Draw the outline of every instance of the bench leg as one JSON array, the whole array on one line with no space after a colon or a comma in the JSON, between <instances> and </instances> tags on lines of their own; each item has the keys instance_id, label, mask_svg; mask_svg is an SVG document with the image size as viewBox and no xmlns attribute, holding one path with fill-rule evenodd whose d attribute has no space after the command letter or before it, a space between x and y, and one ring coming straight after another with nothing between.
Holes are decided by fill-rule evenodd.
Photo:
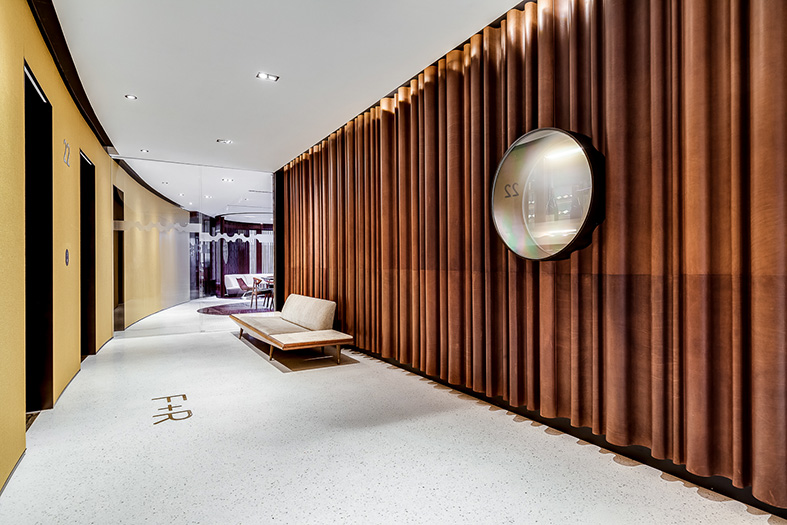
<instances>
[{"instance_id":1,"label":"bench leg","mask_svg":"<svg viewBox=\"0 0 787 525\"><path fill-rule=\"evenodd\" d=\"M273 349L274 347L271 345L268 346L270 347L269 354L269 361L272 361Z\"/></svg>"},{"instance_id":2,"label":"bench leg","mask_svg":"<svg viewBox=\"0 0 787 525\"><path fill-rule=\"evenodd\" d=\"M336 345L337 353L337 364L340 364L341 360L341 347L340 345Z\"/></svg>"},{"instance_id":3,"label":"bench leg","mask_svg":"<svg viewBox=\"0 0 787 525\"><path fill-rule=\"evenodd\" d=\"M240 331L239 335L239 339L242 339L243 332L243 328L241 328Z\"/></svg>"}]
</instances>

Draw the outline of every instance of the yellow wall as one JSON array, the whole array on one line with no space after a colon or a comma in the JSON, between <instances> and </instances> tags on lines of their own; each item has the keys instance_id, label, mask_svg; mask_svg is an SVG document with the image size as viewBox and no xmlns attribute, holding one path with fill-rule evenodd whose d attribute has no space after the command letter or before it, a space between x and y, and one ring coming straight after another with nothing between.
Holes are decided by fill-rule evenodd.
<instances>
[{"instance_id":1,"label":"yellow wall","mask_svg":"<svg viewBox=\"0 0 787 525\"><path fill-rule=\"evenodd\" d=\"M28 64L52 106L53 130L53 270L52 295L54 322L54 391L56 400L80 368L80 237L79 154L82 150L96 166L96 349L100 347L113 336L112 185L114 181L125 189L127 211L150 222L188 222L188 213L162 201L140 187L107 155L79 112L62 81L25 0L3 0L0 12L0 291L0 450L0 487L5 482L25 448L24 243L24 61ZM131 243L127 244L126 291L134 293L127 323L171 305L188 300L188 235L155 230L130 235ZM70 167L64 163L64 140L70 144ZM46 279L42 279L42 300L46 300ZM65 265L65 249L70 251L70 265Z\"/></svg>"},{"instance_id":2,"label":"yellow wall","mask_svg":"<svg viewBox=\"0 0 787 525\"><path fill-rule=\"evenodd\" d=\"M21 0L4 3L0 13L0 291L0 384L0 486L4 483L25 448L24 342L24 266L24 171L23 140L24 98L23 55L25 44L20 32L19 21L27 11L27 5Z\"/></svg>"}]
</instances>

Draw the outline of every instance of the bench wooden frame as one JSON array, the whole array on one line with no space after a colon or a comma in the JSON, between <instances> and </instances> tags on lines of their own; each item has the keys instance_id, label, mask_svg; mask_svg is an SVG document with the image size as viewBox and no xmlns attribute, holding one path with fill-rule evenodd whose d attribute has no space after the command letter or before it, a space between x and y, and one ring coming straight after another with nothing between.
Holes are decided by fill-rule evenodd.
<instances>
[{"instance_id":1,"label":"bench wooden frame","mask_svg":"<svg viewBox=\"0 0 787 525\"><path fill-rule=\"evenodd\" d=\"M267 334L255 328L234 315L230 315L230 319L240 326L239 340L245 330L270 346L269 355L269 360L272 360L274 347L284 351L309 348L320 348L331 345L335 345L337 349L336 362L341 363L341 345L353 344L353 337L347 334L333 330L311 330L303 332L295 332L275 334Z\"/></svg>"}]
</instances>

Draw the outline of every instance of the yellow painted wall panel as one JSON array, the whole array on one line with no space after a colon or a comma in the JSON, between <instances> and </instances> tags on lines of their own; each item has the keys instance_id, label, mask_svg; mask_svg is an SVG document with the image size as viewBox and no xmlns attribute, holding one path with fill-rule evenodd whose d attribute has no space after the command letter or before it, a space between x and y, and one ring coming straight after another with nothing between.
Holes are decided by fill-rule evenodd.
<instances>
[{"instance_id":1,"label":"yellow painted wall panel","mask_svg":"<svg viewBox=\"0 0 787 525\"><path fill-rule=\"evenodd\" d=\"M18 26L28 7L22 0L6 1L0 12L0 291L0 385L0 486L2 486L25 449L24 321L24 173L23 136L24 106L23 40Z\"/></svg>"},{"instance_id":2,"label":"yellow painted wall panel","mask_svg":"<svg viewBox=\"0 0 787 525\"><path fill-rule=\"evenodd\" d=\"M111 170L117 164L105 155L98 155L95 159L92 155L89 159L96 164L96 346L97 350L114 336L114 316L113 236L113 217L112 213L113 197L113 192Z\"/></svg>"},{"instance_id":3,"label":"yellow painted wall panel","mask_svg":"<svg viewBox=\"0 0 787 525\"><path fill-rule=\"evenodd\" d=\"M53 329L54 340L53 355L53 389L56 402L67 385L80 369L81 355L80 322L80 266L81 262L80 243L80 151L84 151L96 166L96 179L110 180L109 165L111 161L91 130L82 118L63 82L31 14L27 9L24 39L24 57L52 106L53 138L53 216L52 239L53 243L52 280ZM96 236L97 252L105 251L107 245L111 243L111 238ZM96 192L97 205L108 201L109 195ZM112 283L97 282L97 291L108 288ZM69 253L69 265L64 264L66 249ZM97 347L103 344L106 340L97 342Z\"/></svg>"}]
</instances>

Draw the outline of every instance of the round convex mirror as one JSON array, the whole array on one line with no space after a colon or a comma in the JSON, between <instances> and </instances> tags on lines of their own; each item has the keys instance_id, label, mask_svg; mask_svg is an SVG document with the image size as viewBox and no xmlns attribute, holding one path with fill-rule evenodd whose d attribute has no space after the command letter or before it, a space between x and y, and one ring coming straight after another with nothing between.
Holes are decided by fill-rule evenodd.
<instances>
[{"instance_id":1,"label":"round convex mirror","mask_svg":"<svg viewBox=\"0 0 787 525\"><path fill-rule=\"evenodd\" d=\"M494 180L492 199L493 220L498 233L506 245L520 257L535 260L548 260L568 257L574 250L587 246L590 242L593 229L600 223L601 180L603 176L603 159L586 137L554 128L542 128L527 133L512 144L499 164Z\"/></svg>"}]
</instances>

